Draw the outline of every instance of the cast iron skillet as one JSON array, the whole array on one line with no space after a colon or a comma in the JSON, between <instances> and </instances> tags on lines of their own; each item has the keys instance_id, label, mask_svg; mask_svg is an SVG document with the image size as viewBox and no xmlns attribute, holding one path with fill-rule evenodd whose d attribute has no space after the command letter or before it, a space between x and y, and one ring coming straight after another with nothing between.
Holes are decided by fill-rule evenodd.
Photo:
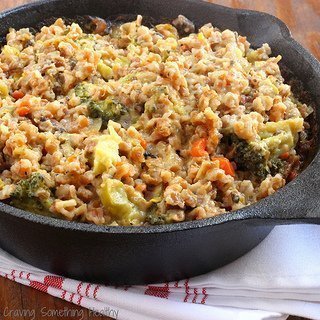
<instances>
[{"instance_id":1,"label":"cast iron skillet","mask_svg":"<svg viewBox=\"0 0 320 320\"><path fill-rule=\"evenodd\" d=\"M108 284L138 284L176 280L204 273L231 262L251 249L264 239L275 225L297 223L320 223L319 175L320 159L317 145L309 165L298 177L273 195L253 205L231 213L203 220L159 226L143 227L108 227L69 222L37 215L0 203L0 246L20 259L40 268L59 274L79 279L102 282ZM77 15L96 15L104 18L122 14L140 14L156 18L174 18L181 14L185 15L199 26L209 22L222 29L229 28L247 36L253 46L259 46L265 42L269 43L273 51L273 55L282 54L284 63L303 84L310 93L316 105L320 105L320 66L316 59L291 37L288 29L283 22L272 16L264 13L236 10L195 0L116 0L49 0L26 5L0 14L0 34L5 35L9 27L17 28L35 26L40 22L51 17L73 17ZM316 124L320 123L319 112L316 112Z\"/></svg>"}]
</instances>

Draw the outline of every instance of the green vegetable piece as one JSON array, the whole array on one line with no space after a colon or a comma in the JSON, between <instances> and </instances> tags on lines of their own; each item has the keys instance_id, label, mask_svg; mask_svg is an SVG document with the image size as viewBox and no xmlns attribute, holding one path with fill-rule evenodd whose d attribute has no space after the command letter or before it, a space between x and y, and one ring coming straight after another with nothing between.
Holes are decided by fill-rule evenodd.
<instances>
[{"instance_id":1,"label":"green vegetable piece","mask_svg":"<svg viewBox=\"0 0 320 320\"><path fill-rule=\"evenodd\" d=\"M100 128L104 129L107 128L109 120L118 121L118 123L122 116L123 116L129 113L128 112L126 108L121 104L111 99L105 99L107 100L99 101L100 102L91 101L88 103L88 107L89 115L92 118L101 118L102 120L102 127Z\"/></svg>"},{"instance_id":2,"label":"green vegetable piece","mask_svg":"<svg viewBox=\"0 0 320 320\"><path fill-rule=\"evenodd\" d=\"M98 71L105 80L110 80L108 79L112 78L113 74L112 68L108 66L104 63L101 61L100 61L97 66L97 69Z\"/></svg>"},{"instance_id":3,"label":"green vegetable piece","mask_svg":"<svg viewBox=\"0 0 320 320\"><path fill-rule=\"evenodd\" d=\"M166 217L164 214L160 214L156 211L158 211L158 206L155 204L153 204L151 208L148 211L146 215L146 222L152 225L161 225L166 223Z\"/></svg>"},{"instance_id":4,"label":"green vegetable piece","mask_svg":"<svg viewBox=\"0 0 320 320\"><path fill-rule=\"evenodd\" d=\"M9 93L9 90L6 84L1 80L0 81L0 97L3 98L7 97Z\"/></svg>"},{"instance_id":5,"label":"green vegetable piece","mask_svg":"<svg viewBox=\"0 0 320 320\"><path fill-rule=\"evenodd\" d=\"M14 192L11 195L11 203L13 206L39 214L46 215L53 215L49 212L49 208L52 203L52 198L45 199L41 199L37 197L37 192L41 189L50 190L45 183L44 177L39 173L33 173L29 178L19 181Z\"/></svg>"},{"instance_id":6,"label":"green vegetable piece","mask_svg":"<svg viewBox=\"0 0 320 320\"><path fill-rule=\"evenodd\" d=\"M252 172L257 178L264 180L268 174L274 175L278 173L283 173L286 165L286 163L277 157L283 153L277 152L273 153L274 150L269 148L268 144L264 140L256 142L252 142L248 143L247 141L236 138L233 138L233 144L235 148L236 152L234 159L238 167L238 169Z\"/></svg>"},{"instance_id":7,"label":"green vegetable piece","mask_svg":"<svg viewBox=\"0 0 320 320\"><path fill-rule=\"evenodd\" d=\"M267 163L270 156L270 153L264 144L260 144L259 142L252 142L248 143L247 141L240 139L234 136L232 138L235 149L235 155L234 159L237 165L238 169L252 172L254 175L261 179L265 178L269 172Z\"/></svg>"},{"instance_id":8,"label":"green vegetable piece","mask_svg":"<svg viewBox=\"0 0 320 320\"><path fill-rule=\"evenodd\" d=\"M289 119L276 122L269 122L265 123L262 129L259 133L260 138L262 139L262 143L266 144L266 148L270 151L271 157L278 157L282 154L289 151L294 148L297 142L298 138L298 132L303 131L303 122L304 122L302 118L295 118L293 119Z\"/></svg>"},{"instance_id":9,"label":"green vegetable piece","mask_svg":"<svg viewBox=\"0 0 320 320\"><path fill-rule=\"evenodd\" d=\"M282 132L286 132L290 133L295 136L297 133L303 130L303 122L304 122L303 118L293 118L291 119L283 120L276 122L268 122L264 124L262 128L259 132L259 136L263 139L270 137L278 133Z\"/></svg>"},{"instance_id":10,"label":"green vegetable piece","mask_svg":"<svg viewBox=\"0 0 320 320\"><path fill-rule=\"evenodd\" d=\"M298 132L303 130L303 118L295 118L274 122L269 122L265 123L259 133L259 137L256 141L250 142L240 139L234 135L231 136L232 143L235 148L235 155L234 159L239 169L252 172L257 178L264 179L269 174L283 173L286 166L286 162L279 159L279 156L291 150L295 147L298 139Z\"/></svg>"},{"instance_id":11,"label":"green vegetable piece","mask_svg":"<svg viewBox=\"0 0 320 320\"><path fill-rule=\"evenodd\" d=\"M99 191L98 191L101 201L103 205L110 214L117 222L118 224L123 225L141 224L145 219L145 213L138 209L137 205L136 205L128 199L128 196L125 190L124 184L120 180L107 178L103 182Z\"/></svg>"},{"instance_id":12,"label":"green vegetable piece","mask_svg":"<svg viewBox=\"0 0 320 320\"><path fill-rule=\"evenodd\" d=\"M39 173L33 173L28 179L20 180L17 185L15 191L10 195L13 197L18 199L31 198L36 196L36 192L41 188L47 189L43 176Z\"/></svg>"},{"instance_id":13,"label":"green vegetable piece","mask_svg":"<svg viewBox=\"0 0 320 320\"><path fill-rule=\"evenodd\" d=\"M122 124L126 127L131 123L131 116L128 110L125 106L111 98L106 99L101 101L95 101L92 99L91 90L94 85L84 82L75 87L75 92L76 96L80 97L82 103L86 104L88 109L89 116L92 118L100 118L102 121L101 129L103 130L108 127L108 121L111 120L116 121Z\"/></svg>"},{"instance_id":14,"label":"green vegetable piece","mask_svg":"<svg viewBox=\"0 0 320 320\"><path fill-rule=\"evenodd\" d=\"M283 174L285 170L286 165L284 161L278 158L274 158L269 161L268 165L270 172L271 175L273 176L279 173Z\"/></svg>"},{"instance_id":15,"label":"green vegetable piece","mask_svg":"<svg viewBox=\"0 0 320 320\"><path fill-rule=\"evenodd\" d=\"M93 86L93 85L86 82L81 82L83 83L79 83L74 89L75 91L75 95L80 98L82 103L84 103L91 99L91 89Z\"/></svg>"},{"instance_id":16,"label":"green vegetable piece","mask_svg":"<svg viewBox=\"0 0 320 320\"><path fill-rule=\"evenodd\" d=\"M49 211L49 209L52 203L52 201L45 202L41 201L37 198L27 198L22 201L18 199L13 199L10 203L11 205L20 209L35 213L36 214L53 217L57 217L54 214Z\"/></svg>"},{"instance_id":17,"label":"green vegetable piece","mask_svg":"<svg viewBox=\"0 0 320 320\"><path fill-rule=\"evenodd\" d=\"M107 170L110 166L116 162L120 161L121 159L119 155L119 144L121 140L120 136L117 134L112 125L108 127L109 134L105 134L100 136L96 145L94 153L94 165L93 170L95 174L100 174Z\"/></svg>"}]
</instances>

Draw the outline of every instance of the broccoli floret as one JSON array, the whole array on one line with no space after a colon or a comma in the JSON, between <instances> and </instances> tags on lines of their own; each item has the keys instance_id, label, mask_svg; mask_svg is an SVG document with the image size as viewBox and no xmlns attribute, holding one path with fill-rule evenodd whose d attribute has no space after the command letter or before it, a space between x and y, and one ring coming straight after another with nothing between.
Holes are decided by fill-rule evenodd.
<instances>
[{"instance_id":1,"label":"broccoli floret","mask_svg":"<svg viewBox=\"0 0 320 320\"><path fill-rule=\"evenodd\" d=\"M278 158L272 158L268 163L269 171L270 169L270 174L274 176L275 174L279 173L284 174L286 165L285 166L285 161L282 160Z\"/></svg>"},{"instance_id":2,"label":"broccoli floret","mask_svg":"<svg viewBox=\"0 0 320 320\"><path fill-rule=\"evenodd\" d=\"M49 208L52 203L51 197L48 199L39 199L37 196L37 192L41 189L50 190L45 183L44 178L40 173L33 173L29 178L19 181L14 191L11 195L11 205L26 210L34 212L39 214L50 215Z\"/></svg>"},{"instance_id":3,"label":"broccoli floret","mask_svg":"<svg viewBox=\"0 0 320 320\"><path fill-rule=\"evenodd\" d=\"M41 201L37 198L27 198L22 201L19 199L13 199L10 203L11 205L20 209L32 212L41 215L42 215L53 217L57 217L53 214L49 210L50 205L51 207L52 201L47 201L47 203L43 201Z\"/></svg>"},{"instance_id":4,"label":"broccoli floret","mask_svg":"<svg viewBox=\"0 0 320 320\"><path fill-rule=\"evenodd\" d=\"M155 204L153 204L146 214L146 216L145 221L151 225L161 225L166 223L166 216L163 214L159 214L158 211L158 206Z\"/></svg>"},{"instance_id":5,"label":"broccoli floret","mask_svg":"<svg viewBox=\"0 0 320 320\"><path fill-rule=\"evenodd\" d=\"M78 84L75 88L75 94L80 98L82 103L86 104L88 109L89 117L94 118L101 118L102 122L101 129L106 129L108 125L108 120L118 121L125 126L126 122L130 122L130 116L126 107L113 99L108 98L104 100L100 101L94 101L91 96L90 90L93 85L85 82Z\"/></svg>"},{"instance_id":6,"label":"broccoli floret","mask_svg":"<svg viewBox=\"0 0 320 320\"><path fill-rule=\"evenodd\" d=\"M285 162L278 158L272 155L268 149L266 144L262 141L252 142L248 142L233 136L232 139L232 145L235 149L235 153L234 160L236 162L238 169L251 172L255 176L259 179L263 179L269 174L274 175L277 173L282 173L285 166Z\"/></svg>"},{"instance_id":7,"label":"broccoli floret","mask_svg":"<svg viewBox=\"0 0 320 320\"><path fill-rule=\"evenodd\" d=\"M114 101L110 99L105 100L97 102L95 101L90 101L88 104L88 108L89 116L92 118L101 118L102 120L102 129L103 129L107 128L108 122L109 120L118 121L120 120L122 116L126 115L128 112L126 108L121 104Z\"/></svg>"},{"instance_id":8,"label":"broccoli floret","mask_svg":"<svg viewBox=\"0 0 320 320\"><path fill-rule=\"evenodd\" d=\"M20 199L36 197L36 195L37 191L41 188L47 189L43 176L39 173L33 173L28 179L20 180L17 185L15 190L11 196L15 198Z\"/></svg>"},{"instance_id":9,"label":"broccoli floret","mask_svg":"<svg viewBox=\"0 0 320 320\"><path fill-rule=\"evenodd\" d=\"M84 82L83 82L79 84L74 88L76 96L80 98L82 103L87 101L91 97L90 94L90 85L88 83Z\"/></svg>"},{"instance_id":10,"label":"broccoli floret","mask_svg":"<svg viewBox=\"0 0 320 320\"><path fill-rule=\"evenodd\" d=\"M234 134L231 137L232 146L235 150L235 154L234 159L237 164L239 169L249 171L259 178L264 178L269 174L284 173L286 168L286 161L282 161L279 157L290 150L295 147L298 138L298 134L303 128L303 118L297 118L295 119L289 119L276 122L269 122L265 123L259 132L259 136L256 141L250 142L240 139Z\"/></svg>"},{"instance_id":11,"label":"broccoli floret","mask_svg":"<svg viewBox=\"0 0 320 320\"><path fill-rule=\"evenodd\" d=\"M267 163L269 154L268 150L267 150L258 143L253 142L249 143L247 141L240 139L233 135L232 140L232 144L235 149L235 154L234 161L236 162L238 169L247 171L251 171L256 177L262 178L266 176L268 172L267 167Z\"/></svg>"}]
</instances>

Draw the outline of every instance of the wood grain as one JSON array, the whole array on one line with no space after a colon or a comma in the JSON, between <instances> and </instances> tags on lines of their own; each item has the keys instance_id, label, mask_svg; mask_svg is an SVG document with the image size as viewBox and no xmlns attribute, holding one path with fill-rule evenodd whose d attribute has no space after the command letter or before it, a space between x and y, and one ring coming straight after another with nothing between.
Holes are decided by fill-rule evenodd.
<instances>
[{"instance_id":1,"label":"wood grain","mask_svg":"<svg viewBox=\"0 0 320 320\"><path fill-rule=\"evenodd\" d=\"M211 2L227 6L238 8L263 11L277 16L285 22L289 27L295 39L310 50L320 60L320 0L221 0L208 0ZM102 316L90 315L89 311L69 303L50 296L37 290L14 283L6 279L0 277L0 320L5 319L18 319L29 320L33 317L26 315L27 316L4 317L2 315L3 310L30 310L35 312L35 319L46 320L44 319L57 320L61 318L44 316L44 312L40 312L44 307L48 310L66 310L73 311L74 315L73 319L93 320L92 319L110 320L111 318ZM0 11L30 2L29 0L0 0ZM289 320L302 320L302 318L294 317L290 317Z\"/></svg>"}]
</instances>

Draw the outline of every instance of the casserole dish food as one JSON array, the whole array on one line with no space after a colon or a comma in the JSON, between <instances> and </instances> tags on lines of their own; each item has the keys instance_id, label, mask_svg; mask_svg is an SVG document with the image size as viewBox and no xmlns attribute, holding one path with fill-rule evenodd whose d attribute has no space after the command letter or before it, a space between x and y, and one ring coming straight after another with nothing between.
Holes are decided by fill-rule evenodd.
<instances>
[{"instance_id":1,"label":"casserole dish food","mask_svg":"<svg viewBox=\"0 0 320 320\"><path fill-rule=\"evenodd\" d=\"M95 226L57 220L47 217L35 216L30 213L2 204L0 217L2 231L1 245L8 251L25 261L53 272L73 277L119 284L166 281L190 276L208 271L235 259L261 241L275 224L296 221L317 221L317 177L315 173L317 161L316 150L310 150L307 154L306 169L294 180L274 195L248 207L232 207L237 201L231 204L231 209L240 209L231 213L219 215L209 214L207 219L159 226L135 227ZM168 12L164 5L146 1L137 1L133 3L113 3L96 1L92 3L84 1L74 11L72 1L67 4L57 1L49 1L32 4L4 13L1 18L1 32L4 36L8 27L20 28L24 27L37 26L48 18L57 17L72 18L89 14L95 16L105 12L104 18L121 14L133 16L140 14L160 22L164 17L171 19L181 14L189 17L198 27L210 22L222 30L228 28L246 36L255 47L259 47L266 42L270 44L274 55L281 54L285 66L300 80L317 104L317 98L315 90L319 75L319 67L315 59L291 38L285 26L272 16L251 12L234 10L199 2L185 1L177 2L174 8ZM101 142L100 150L109 148L111 136L116 140L123 135L115 125L109 122L108 133ZM224 158L224 170L219 157L212 161L214 166L220 166L221 176L234 175L232 167ZM190 142L197 145L194 151L192 144L190 154L195 157L204 156L206 151L198 148L205 141L200 134L196 140ZM119 187L108 177L103 179L101 189L105 188L116 197L115 190ZM82 87L74 89L81 103L88 103L88 98L84 91L92 90ZM302 130L302 117L298 118L293 125L288 125L293 134L290 139ZM115 207L112 213L115 217L120 207L100 195L102 202ZM22 196L15 196L15 206L24 207L25 198L22 191ZM317 119L310 123L314 133L313 140L317 140ZM18 116L25 116L26 105L18 106ZM108 65L102 64L100 73L108 77ZM50 210L61 208L62 199L54 202ZM141 140L137 133L131 130L131 137ZM101 173L106 169L97 164L95 169ZM65 210L60 212L70 218L73 213ZM25 13L26 20L17 19L20 13ZM128 225L127 221L116 220L117 224ZM181 217L180 211L172 212L174 217ZM27 76L22 76L16 83L23 82ZM282 186L279 176L275 184ZM93 265L87 264L91 259L97 262ZM202 41L201 34L197 34L197 41ZM56 24L57 29L63 25L61 21ZM249 28L258 22L260 27ZM231 105L228 100L223 102L226 106ZM33 16L33 22L28 20L29 15ZM16 171L22 173L20 164ZM62 194L67 190L61 190L56 192ZM238 137L242 138L242 133L237 132ZM225 209L227 201L222 200ZM41 94L50 94L49 90ZM130 263L130 272L126 269ZM216 206L213 201L210 207ZM260 136L264 140L270 138ZM270 114L270 119L275 116Z\"/></svg>"},{"instance_id":2,"label":"casserole dish food","mask_svg":"<svg viewBox=\"0 0 320 320\"><path fill-rule=\"evenodd\" d=\"M27 28L18 30L10 29L0 53L0 67L2 71L0 80L1 100L0 119L1 145L0 199L16 207L52 217L101 225L122 226L156 225L209 218L248 206L273 193L297 176L304 162L306 152L313 140L309 120L314 118L313 107L301 102L293 93L290 86L284 83L278 64L282 56L269 57L271 50L267 43L254 50L246 38L228 29L221 31L210 24L204 25L197 31L191 21L181 15L170 23L164 23L149 27L143 25L143 17L139 14L133 22L108 21L95 17L82 17L89 22L83 26L94 31L87 34L77 23L67 24L60 18L34 34Z\"/></svg>"}]
</instances>

